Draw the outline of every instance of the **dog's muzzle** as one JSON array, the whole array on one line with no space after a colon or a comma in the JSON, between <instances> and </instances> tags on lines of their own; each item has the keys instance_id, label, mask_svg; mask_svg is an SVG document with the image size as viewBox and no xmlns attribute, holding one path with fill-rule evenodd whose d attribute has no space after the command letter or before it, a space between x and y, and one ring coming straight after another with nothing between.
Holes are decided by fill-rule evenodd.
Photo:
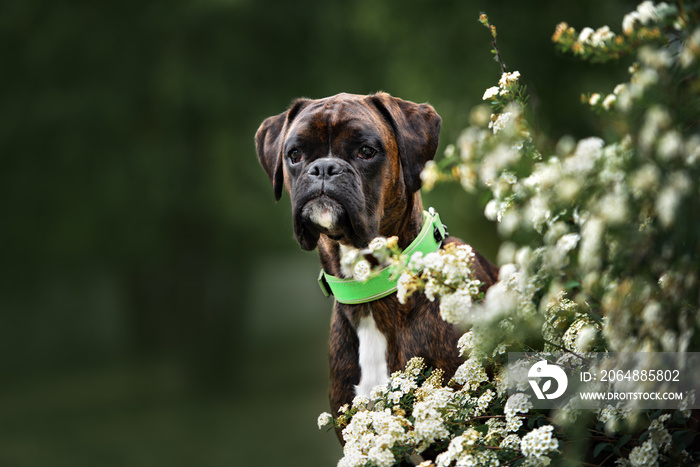
<instances>
[{"instance_id":1,"label":"dog's muzzle","mask_svg":"<svg viewBox=\"0 0 700 467\"><path fill-rule=\"evenodd\" d=\"M358 175L349 164L337 158L327 157L316 160L308 166L297 181L293 203L295 235L304 249L312 249L316 246L319 235L323 234L338 240L343 239L358 247L370 240L364 210L364 197Z\"/></svg>"}]
</instances>

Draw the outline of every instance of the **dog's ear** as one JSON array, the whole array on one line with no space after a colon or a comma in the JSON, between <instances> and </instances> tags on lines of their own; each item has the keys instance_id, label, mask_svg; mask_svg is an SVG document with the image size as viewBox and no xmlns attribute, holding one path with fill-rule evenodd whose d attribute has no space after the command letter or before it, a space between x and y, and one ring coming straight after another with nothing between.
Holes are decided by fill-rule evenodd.
<instances>
[{"instance_id":1,"label":"dog's ear","mask_svg":"<svg viewBox=\"0 0 700 467\"><path fill-rule=\"evenodd\" d=\"M280 200L284 183L282 145L288 125L305 105L309 101L306 99L297 99L288 110L278 115L268 118L261 124L256 133L255 138L256 149L260 163L270 179L273 186L275 200Z\"/></svg>"},{"instance_id":2,"label":"dog's ear","mask_svg":"<svg viewBox=\"0 0 700 467\"><path fill-rule=\"evenodd\" d=\"M441 118L430 104L418 104L393 97L386 93L378 93L369 97L371 101L390 123L396 138L406 186L411 193L419 190L422 184L420 175L426 163L434 158L438 146L441 123Z\"/></svg>"}]
</instances>

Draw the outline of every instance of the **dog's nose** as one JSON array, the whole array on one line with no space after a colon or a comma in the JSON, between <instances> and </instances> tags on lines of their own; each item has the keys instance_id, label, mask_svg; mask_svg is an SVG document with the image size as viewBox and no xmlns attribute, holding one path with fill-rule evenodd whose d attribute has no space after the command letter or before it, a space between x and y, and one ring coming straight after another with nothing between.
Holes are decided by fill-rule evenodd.
<instances>
[{"instance_id":1,"label":"dog's nose","mask_svg":"<svg viewBox=\"0 0 700 467\"><path fill-rule=\"evenodd\" d=\"M330 158L324 158L316 161L308 168L307 172L309 176L323 180L324 179L329 179L341 174L343 171L342 167L334 160Z\"/></svg>"}]
</instances>

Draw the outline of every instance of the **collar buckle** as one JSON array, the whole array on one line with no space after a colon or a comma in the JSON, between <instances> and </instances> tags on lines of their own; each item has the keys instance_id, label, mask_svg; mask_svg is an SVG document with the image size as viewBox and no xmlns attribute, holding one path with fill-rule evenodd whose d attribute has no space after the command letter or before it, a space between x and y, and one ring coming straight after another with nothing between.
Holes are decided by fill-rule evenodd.
<instances>
[{"instance_id":1,"label":"collar buckle","mask_svg":"<svg viewBox=\"0 0 700 467\"><path fill-rule=\"evenodd\" d=\"M321 268L318 278L318 283L322 292L323 293L325 297L329 297L333 294L331 289L326 279L325 275L325 271Z\"/></svg>"},{"instance_id":2,"label":"collar buckle","mask_svg":"<svg viewBox=\"0 0 700 467\"><path fill-rule=\"evenodd\" d=\"M447 230L447 226L442 223L437 213L433 207L428 208L428 213L432 218L432 223L434 227L433 234L435 240L438 244L440 249L444 245L444 241L449 235Z\"/></svg>"}]
</instances>

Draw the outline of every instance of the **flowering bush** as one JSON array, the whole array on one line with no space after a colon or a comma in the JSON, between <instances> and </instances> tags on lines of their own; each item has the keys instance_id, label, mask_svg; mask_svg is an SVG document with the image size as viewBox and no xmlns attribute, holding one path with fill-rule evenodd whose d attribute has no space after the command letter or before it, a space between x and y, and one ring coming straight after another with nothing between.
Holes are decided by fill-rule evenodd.
<instances>
[{"instance_id":1,"label":"flowering bush","mask_svg":"<svg viewBox=\"0 0 700 467\"><path fill-rule=\"evenodd\" d=\"M341 466L390 466L407 459L419 464L429 451L434 454L420 465L548 465L586 459L586 463L626 465L686 465L700 460L691 410L643 411L620 405L591 413L568 406L552 411L536 411L525 394L508 395L503 371L506 351L561 351L573 361L591 352L687 352L700 350L700 188L700 22L697 8L645 1L623 18L621 34L606 27L578 31L561 22L552 38L557 49L592 62L630 58L629 79L610 90L583 95L582 101L608 123L606 137L561 138L550 155L539 148L523 111L528 98L519 73L504 70L498 85L485 90L483 104L472 111L472 124L446 152L444 160L428 164L422 176L426 190L442 180L458 180L467 191L489 194L485 217L497 222L503 242L498 255L500 280L482 297L470 270L471 250L467 247L450 246L437 253L404 258L392 240L379 240L369 249L383 265L392 264L399 276L399 298L421 291L431 300L440 297L442 318L470 329L458 342L465 360L452 379L444 383L442 371L428 369L416 358L367 398L358 397L338 415L322 414L318 424L341 428L346 444ZM363 278L371 273L357 252L347 262ZM497 58L496 31L484 14L479 20L490 29Z\"/></svg>"}]
</instances>

